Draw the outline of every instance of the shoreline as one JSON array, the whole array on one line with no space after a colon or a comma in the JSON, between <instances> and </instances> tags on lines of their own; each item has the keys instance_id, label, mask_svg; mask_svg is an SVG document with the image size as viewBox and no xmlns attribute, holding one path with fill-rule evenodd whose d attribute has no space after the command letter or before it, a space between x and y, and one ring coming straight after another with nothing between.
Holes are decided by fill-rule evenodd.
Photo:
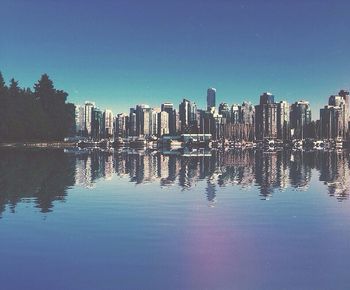
<instances>
[{"instance_id":1,"label":"shoreline","mask_svg":"<svg viewBox=\"0 0 350 290\"><path fill-rule=\"evenodd\" d=\"M42 142L1 142L0 144L0 148L69 148L76 147L76 143L72 142L56 141L50 141L46 142L40 141Z\"/></svg>"}]
</instances>

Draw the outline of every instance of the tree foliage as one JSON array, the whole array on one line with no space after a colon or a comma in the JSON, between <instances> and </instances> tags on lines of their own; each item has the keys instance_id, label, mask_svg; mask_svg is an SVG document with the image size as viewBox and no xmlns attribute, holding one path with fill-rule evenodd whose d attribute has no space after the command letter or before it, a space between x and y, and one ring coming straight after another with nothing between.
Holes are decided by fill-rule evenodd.
<instances>
[{"instance_id":1,"label":"tree foliage","mask_svg":"<svg viewBox=\"0 0 350 290\"><path fill-rule=\"evenodd\" d=\"M29 88L20 88L17 81L12 78L7 86L0 71L0 102L2 110L0 122L0 142L11 141L41 141L62 140L65 136L70 136L74 127L75 118L74 115L75 109L74 105L66 102L68 94L64 91L55 89L52 81L47 74L42 75L40 79L34 86L34 92Z\"/></svg>"}]
</instances>

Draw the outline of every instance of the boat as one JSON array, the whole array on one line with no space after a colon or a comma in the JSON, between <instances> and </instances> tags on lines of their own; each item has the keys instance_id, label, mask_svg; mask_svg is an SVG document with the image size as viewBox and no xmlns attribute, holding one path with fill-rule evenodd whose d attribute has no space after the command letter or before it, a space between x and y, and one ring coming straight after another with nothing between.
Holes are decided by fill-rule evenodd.
<instances>
[{"instance_id":1,"label":"boat","mask_svg":"<svg viewBox=\"0 0 350 290\"><path fill-rule=\"evenodd\" d=\"M314 144L313 148L318 150L323 149L324 149L325 145L323 140L317 140L313 142L313 146Z\"/></svg>"},{"instance_id":2,"label":"boat","mask_svg":"<svg viewBox=\"0 0 350 290\"><path fill-rule=\"evenodd\" d=\"M275 148L276 147L276 143L274 139L265 139L263 143L263 148L266 149L270 150Z\"/></svg>"},{"instance_id":3,"label":"boat","mask_svg":"<svg viewBox=\"0 0 350 290\"><path fill-rule=\"evenodd\" d=\"M100 141L95 143L97 147L106 149L107 148L109 147L109 144L108 140L102 140Z\"/></svg>"},{"instance_id":4,"label":"boat","mask_svg":"<svg viewBox=\"0 0 350 290\"><path fill-rule=\"evenodd\" d=\"M148 141L147 144L147 148L151 150L156 150L158 148L157 141Z\"/></svg>"},{"instance_id":5,"label":"boat","mask_svg":"<svg viewBox=\"0 0 350 290\"><path fill-rule=\"evenodd\" d=\"M256 145L252 142L247 142L244 144L245 148L254 148L254 145Z\"/></svg>"},{"instance_id":6,"label":"boat","mask_svg":"<svg viewBox=\"0 0 350 290\"><path fill-rule=\"evenodd\" d=\"M335 148L338 149L343 149L343 142L342 138L337 138L335 142Z\"/></svg>"},{"instance_id":7,"label":"boat","mask_svg":"<svg viewBox=\"0 0 350 290\"><path fill-rule=\"evenodd\" d=\"M113 143L113 147L116 148L124 147L128 144L122 139L124 138L120 138L120 137L116 139Z\"/></svg>"},{"instance_id":8,"label":"boat","mask_svg":"<svg viewBox=\"0 0 350 290\"><path fill-rule=\"evenodd\" d=\"M303 140L294 140L293 143L293 148L295 149L299 149L297 150L303 149Z\"/></svg>"},{"instance_id":9,"label":"boat","mask_svg":"<svg viewBox=\"0 0 350 290\"><path fill-rule=\"evenodd\" d=\"M92 141L86 141L80 140L82 141L77 142L76 146L80 148L91 148L96 147L96 142Z\"/></svg>"},{"instance_id":10,"label":"boat","mask_svg":"<svg viewBox=\"0 0 350 290\"><path fill-rule=\"evenodd\" d=\"M169 139L169 145L171 149L178 149L183 147L184 146L183 142L179 140L175 140L171 139L170 141Z\"/></svg>"},{"instance_id":11,"label":"boat","mask_svg":"<svg viewBox=\"0 0 350 290\"><path fill-rule=\"evenodd\" d=\"M130 140L129 145L132 148L142 148L146 147L147 143L145 139L143 138L135 138L137 139Z\"/></svg>"}]
</instances>

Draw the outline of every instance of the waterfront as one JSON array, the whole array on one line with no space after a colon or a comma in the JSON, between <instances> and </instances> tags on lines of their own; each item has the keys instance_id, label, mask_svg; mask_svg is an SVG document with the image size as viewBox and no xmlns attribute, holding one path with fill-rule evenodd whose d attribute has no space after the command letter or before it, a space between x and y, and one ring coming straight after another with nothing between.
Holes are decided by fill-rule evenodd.
<instances>
[{"instance_id":1,"label":"waterfront","mask_svg":"<svg viewBox=\"0 0 350 290\"><path fill-rule=\"evenodd\" d=\"M350 167L348 151L287 151L267 152L251 150L212 151L184 156L166 153L131 150L122 151L23 149L1 149L0 154L0 231L2 238L0 242L1 257L0 278L4 289L305 289L346 289L350 282L348 273L349 261L350 218L349 213Z\"/></svg>"}]
</instances>

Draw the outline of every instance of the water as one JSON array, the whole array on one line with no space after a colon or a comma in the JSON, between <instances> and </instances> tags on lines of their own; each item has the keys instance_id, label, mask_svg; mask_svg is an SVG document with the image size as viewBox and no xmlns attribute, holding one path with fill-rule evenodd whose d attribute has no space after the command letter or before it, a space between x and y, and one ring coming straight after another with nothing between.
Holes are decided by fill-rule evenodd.
<instances>
[{"instance_id":1,"label":"water","mask_svg":"<svg viewBox=\"0 0 350 290\"><path fill-rule=\"evenodd\" d=\"M350 281L350 203L349 199L350 177L349 152L256 152L252 151L218 152L197 156L168 155L159 153L82 151L69 153L58 150L0 150L0 273L1 289L85 289L308 289L349 289Z\"/></svg>"}]
</instances>

